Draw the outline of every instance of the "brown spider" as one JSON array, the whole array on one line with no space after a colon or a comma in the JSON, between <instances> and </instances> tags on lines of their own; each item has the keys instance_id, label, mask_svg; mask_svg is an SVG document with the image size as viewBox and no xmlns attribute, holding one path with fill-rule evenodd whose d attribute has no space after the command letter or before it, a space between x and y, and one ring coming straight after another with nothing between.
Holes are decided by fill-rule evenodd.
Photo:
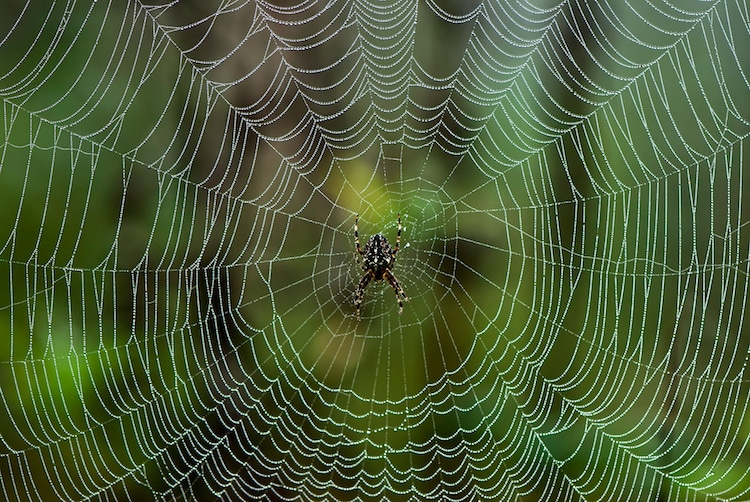
<instances>
[{"instance_id":1,"label":"brown spider","mask_svg":"<svg viewBox=\"0 0 750 502\"><path fill-rule=\"evenodd\" d=\"M366 272L359 282L355 296L355 302L357 319L360 319L360 307L362 303L365 290L371 280L378 281L387 280L395 292L399 306L399 315L403 310L403 301L409 300L392 271L396 254L399 250L402 226L399 213L397 218L398 230L395 248L391 247L386 237L379 233L370 237L362 250L360 246L358 231L358 214L355 219L354 231L356 247L356 251L363 257L362 269Z\"/></svg>"}]
</instances>

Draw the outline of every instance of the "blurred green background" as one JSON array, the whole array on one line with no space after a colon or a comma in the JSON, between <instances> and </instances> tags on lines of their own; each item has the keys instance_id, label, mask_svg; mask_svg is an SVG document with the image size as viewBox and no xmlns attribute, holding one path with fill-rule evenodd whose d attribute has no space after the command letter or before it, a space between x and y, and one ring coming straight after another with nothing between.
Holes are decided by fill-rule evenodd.
<instances>
[{"instance_id":1,"label":"blurred green background","mask_svg":"<svg viewBox=\"0 0 750 502\"><path fill-rule=\"evenodd\" d=\"M450 2L260 4L99 2L7 2L0 9L0 93L3 107L0 152L0 418L0 490L8 500L250 499L713 500L750 498L746 299L750 243L745 144L750 126L747 5L695 2L677 6ZM405 225L394 271L410 299L401 316L388 285L369 285L360 322L354 317L353 294L362 273L354 254L353 218L359 213L362 242L377 231L395 240L397 213Z\"/></svg>"}]
</instances>

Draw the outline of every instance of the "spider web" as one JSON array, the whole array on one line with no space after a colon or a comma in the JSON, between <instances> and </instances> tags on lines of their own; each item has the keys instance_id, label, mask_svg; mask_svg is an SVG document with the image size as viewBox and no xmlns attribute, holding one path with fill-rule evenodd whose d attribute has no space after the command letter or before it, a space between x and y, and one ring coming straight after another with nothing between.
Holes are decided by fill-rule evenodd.
<instances>
[{"instance_id":1,"label":"spider web","mask_svg":"<svg viewBox=\"0 0 750 502\"><path fill-rule=\"evenodd\" d=\"M747 307L750 234L748 175L750 12L743 1L470 1L130 2L5 1L0 29L0 94L2 101L0 164L0 326L0 492L8 500L159 499L732 500L750 499L748 333ZM378 232L394 240L398 212L404 227L394 270L409 299L401 316L391 287L371 282L357 321L353 301L362 272L354 254L354 216L363 240Z\"/></svg>"}]
</instances>

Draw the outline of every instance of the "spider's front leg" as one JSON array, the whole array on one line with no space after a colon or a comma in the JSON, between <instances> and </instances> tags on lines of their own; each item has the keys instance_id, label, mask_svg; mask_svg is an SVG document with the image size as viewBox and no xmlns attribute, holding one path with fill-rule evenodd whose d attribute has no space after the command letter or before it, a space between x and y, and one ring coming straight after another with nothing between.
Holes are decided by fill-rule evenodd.
<instances>
[{"instance_id":1,"label":"spider's front leg","mask_svg":"<svg viewBox=\"0 0 750 502\"><path fill-rule=\"evenodd\" d=\"M409 300L394 274L390 271L386 271L384 275L388 282L394 290L396 295L399 307L399 314L403 313L403 302L407 301Z\"/></svg>"},{"instance_id":2,"label":"spider's front leg","mask_svg":"<svg viewBox=\"0 0 750 502\"><path fill-rule=\"evenodd\" d=\"M357 214L355 218L354 230L355 240L356 250L360 255L364 255L364 252L361 250L360 245L358 233L358 219L359 215Z\"/></svg>"},{"instance_id":3,"label":"spider's front leg","mask_svg":"<svg viewBox=\"0 0 750 502\"><path fill-rule=\"evenodd\" d=\"M398 229L397 234L396 245L392 252L392 258L399 251L400 247L400 243L402 228L400 214L399 212L397 216Z\"/></svg>"},{"instance_id":4,"label":"spider's front leg","mask_svg":"<svg viewBox=\"0 0 750 502\"><path fill-rule=\"evenodd\" d=\"M372 274L368 272L361 279L359 283L355 294L355 298L356 316L359 321L360 318L360 307L362 303L365 290L372 278Z\"/></svg>"}]
</instances>

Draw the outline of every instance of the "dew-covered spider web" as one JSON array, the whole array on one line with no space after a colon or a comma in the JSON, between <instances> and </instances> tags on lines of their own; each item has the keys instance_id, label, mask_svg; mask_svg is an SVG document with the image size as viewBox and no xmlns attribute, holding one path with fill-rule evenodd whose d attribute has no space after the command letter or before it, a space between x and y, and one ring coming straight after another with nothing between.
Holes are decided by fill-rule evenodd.
<instances>
[{"instance_id":1,"label":"dew-covered spider web","mask_svg":"<svg viewBox=\"0 0 750 502\"><path fill-rule=\"evenodd\" d=\"M719 500L750 500L750 322L747 317L750 255L750 9L744 0L565 0L242 1L5 0L0 12L0 498L11 500ZM361 244L378 232L395 244L398 213L404 227L392 271L409 298L399 316L396 294L387 282L370 282L357 320L354 299L363 271L353 238L357 214Z\"/></svg>"}]
</instances>

